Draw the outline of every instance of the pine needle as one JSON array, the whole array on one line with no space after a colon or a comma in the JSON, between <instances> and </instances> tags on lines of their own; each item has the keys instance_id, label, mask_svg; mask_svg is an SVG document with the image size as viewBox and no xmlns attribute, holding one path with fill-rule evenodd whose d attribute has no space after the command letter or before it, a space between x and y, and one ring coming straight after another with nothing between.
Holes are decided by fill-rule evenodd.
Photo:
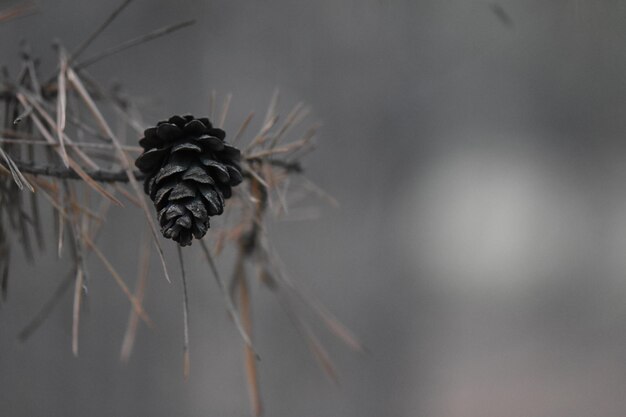
<instances>
[{"instance_id":1,"label":"pine needle","mask_svg":"<svg viewBox=\"0 0 626 417\"><path fill-rule=\"evenodd\" d=\"M116 183L114 186L116 190L132 203L135 207L141 208L141 202L132 194L128 191L122 186L120 184Z\"/></svg>"},{"instance_id":2,"label":"pine needle","mask_svg":"<svg viewBox=\"0 0 626 417\"><path fill-rule=\"evenodd\" d=\"M316 358L329 378L337 385L338 381L337 373L328 353L324 347L317 338L307 326L305 326L307 333L308 333L307 338L310 348Z\"/></svg>"},{"instance_id":3,"label":"pine needle","mask_svg":"<svg viewBox=\"0 0 626 417\"><path fill-rule=\"evenodd\" d=\"M108 49L75 65L74 67L77 71L85 68L103 59L111 56L125 50L168 34L175 31L191 25L195 23L195 19L186 21L164 27L156 30L140 37L134 38L114 47Z\"/></svg>"},{"instance_id":4,"label":"pine needle","mask_svg":"<svg viewBox=\"0 0 626 417\"><path fill-rule=\"evenodd\" d=\"M232 97L232 93L230 93L226 95L222 108L222 112L220 116L219 121L217 125L218 128L223 128L228 112L230 105Z\"/></svg>"},{"instance_id":5,"label":"pine needle","mask_svg":"<svg viewBox=\"0 0 626 417\"><path fill-rule=\"evenodd\" d=\"M68 68L68 79L74 86L105 134L109 136L118 153L118 157L123 168L127 174L129 181L141 205L151 229L153 240L160 258L163 270L167 281L171 283L163 251L158 239L159 238L155 224L140 187L134 176L128 156L124 151L120 143L106 121L93 100L72 68Z\"/></svg>"},{"instance_id":6,"label":"pine needle","mask_svg":"<svg viewBox=\"0 0 626 417\"><path fill-rule=\"evenodd\" d=\"M58 84L57 105L57 121L56 125L57 129L57 135L61 150L60 154L63 162L66 167L69 167L69 163L67 153L64 142L64 132L66 120L66 108L67 104L66 99L67 95L66 90L66 82L67 60L62 47L59 47L59 54L60 70L59 72L57 86Z\"/></svg>"},{"instance_id":7,"label":"pine needle","mask_svg":"<svg viewBox=\"0 0 626 417\"><path fill-rule=\"evenodd\" d=\"M251 112L246 118L240 127L234 138L231 142L232 144L236 144L238 142L245 132L251 121L254 116L254 112Z\"/></svg>"},{"instance_id":8,"label":"pine needle","mask_svg":"<svg viewBox=\"0 0 626 417\"><path fill-rule=\"evenodd\" d=\"M271 120L276 118L277 117L276 113L276 109L279 101L279 97L280 93L278 88L277 87L274 91L269 104L264 120L263 125L267 125Z\"/></svg>"},{"instance_id":9,"label":"pine needle","mask_svg":"<svg viewBox=\"0 0 626 417\"><path fill-rule=\"evenodd\" d=\"M16 5L9 8L3 9L0 13L0 23L6 22L10 20L30 14L34 13L35 9L34 2L28 1Z\"/></svg>"},{"instance_id":10,"label":"pine needle","mask_svg":"<svg viewBox=\"0 0 626 417\"><path fill-rule=\"evenodd\" d=\"M209 265L209 266L218 286L224 297L227 309L232 318L239 333L246 345L254 351L249 333L246 330L243 324L231 297L229 295L226 289L226 285L218 271L213 258L207 245L204 240L200 240L200 245Z\"/></svg>"},{"instance_id":11,"label":"pine needle","mask_svg":"<svg viewBox=\"0 0 626 417\"><path fill-rule=\"evenodd\" d=\"M74 356L78 356L78 347L79 325L80 318L81 298L83 290L83 271L81 267L77 268L75 281L74 294L72 330L72 351Z\"/></svg>"},{"instance_id":12,"label":"pine needle","mask_svg":"<svg viewBox=\"0 0 626 417\"><path fill-rule=\"evenodd\" d=\"M118 16L133 0L126 0L116 8L106 20L88 37L81 43L71 55L69 62L72 62L82 54L87 48Z\"/></svg>"},{"instance_id":13,"label":"pine needle","mask_svg":"<svg viewBox=\"0 0 626 417\"><path fill-rule=\"evenodd\" d=\"M143 301L149 271L150 255L149 244L148 240L150 240L149 231L146 231L140 245L141 251L138 267L138 276L135 293L135 296L141 304ZM131 355L134 345L138 328L139 318L134 309L131 309L127 326L121 348L120 356L121 362L127 362Z\"/></svg>"},{"instance_id":14,"label":"pine needle","mask_svg":"<svg viewBox=\"0 0 626 417\"><path fill-rule=\"evenodd\" d=\"M294 323L298 331L306 341L309 348L316 359L326 374L334 383L338 383L337 373L328 353L309 326L301 319L286 297L280 297L288 316Z\"/></svg>"},{"instance_id":15,"label":"pine needle","mask_svg":"<svg viewBox=\"0 0 626 417\"><path fill-rule=\"evenodd\" d=\"M29 104L33 106L37 112L45 121L49 125L51 130L57 131L56 123L48 112L44 108L40 101L35 97L25 91L22 93L18 93L17 98L24 107ZM37 122L38 118L33 112L30 117L44 138L51 144L60 145L47 130L41 121ZM93 169L99 169L99 166L80 149L78 148L74 148L74 153L88 166ZM65 134L63 134L64 142L66 145L75 143ZM61 156L60 150L55 147L53 149Z\"/></svg>"},{"instance_id":16,"label":"pine needle","mask_svg":"<svg viewBox=\"0 0 626 417\"><path fill-rule=\"evenodd\" d=\"M107 258L85 233L82 236L88 248L90 248L98 257L109 272L128 299L139 317L150 327L154 327L153 323L146 313L138 299L132 294L124 280L117 272L113 266Z\"/></svg>"},{"instance_id":17,"label":"pine needle","mask_svg":"<svg viewBox=\"0 0 626 417\"><path fill-rule=\"evenodd\" d=\"M91 178L74 160L70 159L70 168L76 172L87 184L89 186L96 191L111 201L111 202L120 207L124 207L124 204L118 199L110 193L96 181Z\"/></svg>"},{"instance_id":18,"label":"pine needle","mask_svg":"<svg viewBox=\"0 0 626 417\"><path fill-rule=\"evenodd\" d=\"M18 187L22 190L26 187L29 191L34 192L34 190L32 186L24 176L16 165L6 152L0 147L0 155L7 165L7 167L10 171L14 181Z\"/></svg>"},{"instance_id":19,"label":"pine needle","mask_svg":"<svg viewBox=\"0 0 626 417\"><path fill-rule=\"evenodd\" d=\"M318 301L313 297L307 295L305 291L301 288L283 272L282 263L275 252L271 250L267 250L268 257L272 259L272 263L276 270L276 275L289 291L302 301L302 304L310 308L315 314L319 316L327 327L329 331L341 340L348 346L356 351L364 351L363 345L352 332L351 332Z\"/></svg>"},{"instance_id":20,"label":"pine needle","mask_svg":"<svg viewBox=\"0 0 626 417\"><path fill-rule=\"evenodd\" d=\"M256 364L257 360L255 353L247 344L245 347L245 366L247 378L251 411L253 416L260 416L262 411L262 406L260 398L260 393L258 379L258 373ZM248 290L247 281L243 271L243 262L241 262L241 267L237 268L239 274L241 274L238 280L238 286L239 290L241 311L244 329L250 335L252 331L252 318L250 308L250 298Z\"/></svg>"},{"instance_id":21,"label":"pine needle","mask_svg":"<svg viewBox=\"0 0 626 417\"><path fill-rule=\"evenodd\" d=\"M287 116L283 125L279 130L272 140L270 147L271 148L275 147L289 131L292 127L298 124L307 116L309 111L306 109L304 109L304 104L301 102L296 104L292 110Z\"/></svg>"},{"instance_id":22,"label":"pine needle","mask_svg":"<svg viewBox=\"0 0 626 417\"><path fill-rule=\"evenodd\" d=\"M187 381L189 377L190 369L189 342L189 307L187 286L182 251L180 245L177 245L177 249L181 272L181 276L183 295L183 332L184 330L183 339L183 372L184 380Z\"/></svg>"},{"instance_id":23,"label":"pine needle","mask_svg":"<svg viewBox=\"0 0 626 417\"><path fill-rule=\"evenodd\" d=\"M30 337L41 325L49 316L74 281L75 283L75 274L72 272L62 281L59 284L46 303L41 308L37 314L33 318L20 332L18 335L18 340L23 343L30 338Z\"/></svg>"},{"instance_id":24,"label":"pine needle","mask_svg":"<svg viewBox=\"0 0 626 417\"><path fill-rule=\"evenodd\" d=\"M65 193L57 191L58 209L57 207L58 217L57 223L58 225L57 254L58 258L61 258L64 240L65 218L68 217L65 211Z\"/></svg>"},{"instance_id":25,"label":"pine needle","mask_svg":"<svg viewBox=\"0 0 626 417\"><path fill-rule=\"evenodd\" d=\"M304 177L304 186L313 192L321 198L327 201L333 207L337 208L341 205L336 198L331 195L326 191L309 179Z\"/></svg>"}]
</instances>

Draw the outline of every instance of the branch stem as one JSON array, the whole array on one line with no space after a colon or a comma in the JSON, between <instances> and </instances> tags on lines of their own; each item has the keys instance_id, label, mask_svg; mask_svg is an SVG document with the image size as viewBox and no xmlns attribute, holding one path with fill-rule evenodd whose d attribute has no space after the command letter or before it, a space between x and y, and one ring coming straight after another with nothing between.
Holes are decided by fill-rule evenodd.
<instances>
[{"instance_id":1,"label":"branch stem","mask_svg":"<svg viewBox=\"0 0 626 417\"><path fill-rule=\"evenodd\" d=\"M26 161L13 160L17 168L23 173L57 178L62 179L81 179L81 177L74 169L61 166L37 165ZM126 183L129 181L128 176L125 170L106 170L102 169L94 170L83 169L89 177L98 182L111 183L119 182L120 183ZM298 162L287 162L280 160L274 160L270 159L263 161L273 166L282 168L289 172L299 173L303 170ZM145 179L145 174L135 169L133 172L135 179L140 180ZM245 170L243 172L244 176L248 176L249 172Z\"/></svg>"}]
</instances>

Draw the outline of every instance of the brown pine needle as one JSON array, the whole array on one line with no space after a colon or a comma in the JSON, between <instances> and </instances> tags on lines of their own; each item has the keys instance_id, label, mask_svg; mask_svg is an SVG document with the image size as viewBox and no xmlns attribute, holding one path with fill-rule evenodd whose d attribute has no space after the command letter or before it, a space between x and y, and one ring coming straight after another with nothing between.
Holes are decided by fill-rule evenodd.
<instances>
[{"instance_id":1,"label":"brown pine needle","mask_svg":"<svg viewBox=\"0 0 626 417\"><path fill-rule=\"evenodd\" d=\"M138 278L135 292L135 296L140 303L143 302L149 269L150 257L149 243L148 240L150 239L149 232L146 228L146 232L140 244L141 252L138 268ZM127 362L131 355L134 345L138 328L139 318L135 311L131 308L129 315L129 318L120 353L120 358L122 362Z\"/></svg>"},{"instance_id":2,"label":"brown pine needle","mask_svg":"<svg viewBox=\"0 0 626 417\"><path fill-rule=\"evenodd\" d=\"M278 214L288 214L289 210L288 209L287 198L287 194L290 183L289 177L287 177L284 182L282 189L278 186L276 188L276 195L280 204L278 209L280 209Z\"/></svg>"},{"instance_id":3,"label":"brown pine needle","mask_svg":"<svg viewBox=\"0 0 626 417\"><path fill-rule=\"evenodd\" d=\"M97 192L117 205L123 207L123 204L116 198L90 177L85 172L73 159L68 157L69 165L85 182ZM34 124L41 134L51 143L55 142L51 135L48 131L43 125L36 115L32 114L31 119L33 120Z\"/></svg>"},{"instance_id":4,"label":"brown pine needle","mask_svg":"<svg viewBox=\"0 0 626 417\"><path fill-rule=\"evenodd\" d=\"M300 141L293 142L287 145L281 147L277 147L271 148L251 154L247 157L250 159L258 159L270 156L292 152L304 146L307 142L304 140L298 140Z\"/></svg>"},{"instance_id":5,"label":"brown pine needle","mask_svg":"<svg viewBox=\"0 0 626 417\"><path fill-rule=\"evenodd\" d=\"M304 178L304 186L315 193L321 198L327 201L333 207L337 208L341 205L336 198L331 195L323 189L308 178Z\"/></svg>"},{"instance_id":6,"label":"brown pine needle","mask_svg":"<svg viewBox=\"0 0 626 417\"><path fill-rule=\"evenodd\" d=\"M141 208L141 203L134 195L127 191L125 187L117 183L114 184L115 189L127 199L135 206L139 208Z\"/></svg>"},{"instance_id":7,"label":"brown pine needle","mask_svg":"<svg viewBox=\"0 0 626 417\"><path fill-rule=\"evenodd\" d=\"M5 9L0 12L0 23L9 21L10 20L33 13L35 10L35 6L33 2L27 1Z\"/></svg>"},{"instance_id":8,"label":"brown pine needle","mask_svg":"<svg viewBox=\"0 0 626 417\"><path fill-rule=\"evenodd\" d=\"M332 333L341 340L349 347L357 351L364 351L363 345L351 331L350 331L342 324L318 301L313 297L309 296L306 292L284 273L282 266L282 262L274 250L266 249L267 256L272 260L272 264L276 270L275 276L283 283L288 290L301 300L304 305L311 309L314 313L320 317L331 333Z\"/></svg>"},{"instance_id":9,"label":"brown pine needle","mask_svg":"<svg viewBox=\"0 0 626 417\"><path fill-rule=\"evenodd\" d=\"M61 258L63 249L65 228L65 220L68 216L65 210L65 193L57 191L57 195L58 205L61 209L57 208L58 216L58 229L57 250L57 254L58 258Z\"/></svg>"},{"instance_id":10,"label":"brown pine needle","mask_svg":"<svg viewBox=\"0 0 626 417\"><path fill-rule=\"evenodd\" d=\"M232 144L236 144L238 142L245 132L251 121L254 116L254 112L251 112L246 118L241 125L233 140L231 142Z\"/></svg>"},{"instance_id":11,"label":"brown pine needle","mask_svg":"<svg viewBox=\"0 0 626 417\"><path fill-rule=\"evenodd\" d=\"M216 240L214 245L214 249L217 257L218 256L219 256L224 248L226 241L227 237L227 233L226 230L220 230L217 234Z\"/></svg>"},{"instance_id":12,"label":"brown pine needle","mask_svg":"<svg viewBox=\"0 0 626 417\"><path fill-rule=\"evenodd\" d=\"M239 333L247 346L257 355L252 345L250 334L246 330L231 298L226 289L226 285L218 271L213 258L207 245L204 240L200 240L200 246L206 258L212 273L218 285L218 287L224 296L227 309L232 318Z\"/></svg>"},{"instance_id":13,"label":"brown pine needle","mask_svg":"<svg viewBox=\"0 0 626 417\"><path fill-rule=\"evenodd\" d=\"M52 117L43 107L37 99L31 95L24 93L24 94L18 92L17 97L21 104L25 106L30 103L37 111L49 126L52 130L56 130L56 124ZM35 125L45 139L51 144L59 145L58 143L48 131L36 115L33 112L30 116ZM83 162L93 169L99 169L98 165L79 148L75 148L74 150L77 156L80 157ZM64 134L64 140L66 144L73 144L72 140ZM61 156L60 150L55 147L52 148Z\"/></svg>"},{"instance_id":14,"label":"brown pine needle","mask_svg":"<svg viewBox=\"0 0 626 417\"><path fill-rule=\"evenodd\" d=\"M72 68L68 68L68 81L72 83L105 134L109 136L118 153L118 157L123 168L127 174L129 181L141 205L151 229L153 240L160 258L163 270L167 281L171 283L163 251L158 239L159 237L153 218L142 193L141 188L134 176L128 156L123 150L119 141L109 126L93 100Z\"/></svg>"},{"instance_id":15,"label":"brown pine needle","mask_svg":"<svg viewBox=\"0 0 626 417\"><path fill-rule=\"evenodd\" d=\"M54 309L62 297L70 287L75 280L75 275L71 273L62 281L61 281L46 303L43 305L39 311L27 325L22 329L18 335L18 340L23 343L37 330Z\"/></svg>"},{"instance_id":16,"label":"brown pine needle","mask_svg":"<svg viewBox=\"0 0 626 417\"><path fill-rule=\"evenodd\" d=\"M1 163L0 165L0 173L1 171L3 175L8 176L12 176L12 174L10 170L2 165Z\"/></svg>"},{"instance_id":17,"label":"brown pine needle","mask_svg":"<svg viewBox=\"0 0 626 417\"><path fill-rule=\"evenodd\" d=\"M42 185L46 183L36 178L33 178L33 182L38 188L38 194L43 195L58 213L59 223L59 236L58 255L60 258L62 246L64 222L69 216L65 209L65 204L62 200L65 193L61 193L56 190L49 190L57 194L57 200L55 200ZM86 207L75 202L71 202L70 205L71 210L79 212L84 215L85 218L90 218L96 221L100 225L104 223L103 215L94 212Z\"/></svg>"},{"instance_id":18,"label":"brown pine needle","mask_svg":"<svg viewBox=\"0 0 626 417\"><path fill-rule=\"evenodd\" d=\"M96 181L91 178L74 160L70 159L70 166L87 184L88 185L97 192L102 195L116 205L120 207L124 207L123 203L110 193Z\"/></svg>"},{"instance_id":19,"label":"brown pine needle","mask_svg":"<svg viewBox=\"0 0 626 417\"><path fill-rule=\"evenodd\" d=\"M247 378L249 395L251 410L253 416L260 416L262 412L262 407L258 379L258 373L256 364L257 360L255 353L247 344L245 347L245 366ZM240 304L243 323L244 328L249 335L252 331L252 318L250 308L250 298L246 278L243 271L243 262L239 272L241 276L238 282L240 298Z\"/></svg>"},{"instance_id":20,"label":"brown pine needle","mask_svg":"<svg viewBox=\"0 0 626 417\"><path fill-rule=\"evenodd\" d=\"M16 165L6 152L0 147L0 156L5 162L12 176L14 181L18 187L22 190L26 187L29 191L34 192L34 190L32 186L29 182L24 176Z\"/></svg>"},{"instance_id":21,"label":"brown pine needle","mask_svg":"<svg viewBox=\"0 0 626 417\"><path fill-rule=\"evenodd\" d=\"M250 168L248 171L252 177L254 177L264 188L268 189L270 187L269 186L265 180L251 167Z\"/></svg>"},{"instance_id":22,"label":"brown pine needle","mask_svg":"<svg viewBox=\"0 0 626 417\"><path fill-rule=\"evenodd\" d=\"M66 167L69 167L69 163L67 153L64 142L64 132L66 120L66 108L67 104L66 99L67 95L66 90L66 81L67 59L63 50L63 48L59 48L59 63L60 68L58 78L57 111L57 122L56 124L58 141L60 145L60 154L63 162Z\"/></svg>"},{"instance_id":23,"label":"brown pine needle","mask_svg":"<svg viewBox=\"0 0 626 417\"><path fill-rule=\"evenodd\" d=\"M218 128L223 128L229 109L232 97L232 93L230 93L226 95L222 108L222 112L220 116L219 121L217 125Z\"/></svg>"},{"instance_id":24,"label":"brown pine needle","mask_svg":"<svg viewBox=\"0 0 626 417\"><path fill-rule=\"evenodd\" d=\"M328 353L324 347L317 338L307 326L307 331L308 335L307 339L311 350L318 361L327 375L334 383L338 384L338 379L336 371Z\"/></svg>"},{"instance_id":25,"label":"brown pine needle","mask_svg":"<svg viewBox=\"0 0 626 417\"><path fill-rule=\"evenodd\" d=\"M80 313L81 303L81 299L83 288L83 270L79 267L77 270L75 281L74 296L73 311L72 334L72 351L74 356L78 356L78 345L79 327Z\"/></svg>"},{"instance_id":26,"label":"brown pine needle","mask_svg":"<svg viewBox=\"0 0 626 417\"><path fill-rule=\"evenodd\" d=\"M279 298L282 302L281 304L286 311L289 317L295 325L297 330L305 339L310 350L326 374L334 383L338 383L337 373L328 353L309 326L304 322L296 312L288 298L282 293L278 292Z\"/></svg>"},{"instance_id":27,"label":"brown pine needle","mask_svg":"<svg viewBox=\"0 0 626 417\"><path fill-rule=\"evenodd\" d=\"M267 134L275 125L278 120L279 116L277 115L265 122L261 129L255 138L249 143L244 152L244 154L258 145L263 143L266 139Z\"/></svg>"},{"instance_id":28,"label":"brown pine needle","mask_svg":"<svg viewBox=\"0 0 626 417\"><path fill-rule=\"evenodd\" d=\"M304 104L301 102L296 104L292 110L287 116L283 125L278 132L271 141L270 148L275 147L289 131L292 127L296 125L301 121L307 116L309 111L306 109L304 109Z\"/></svg>"},{"instance_id":29,"label":"brown pine needle","mask_svg":"<svg viewBox=\"0 0 626 417\"><path fill-rule=\"evenodd\" d=\"M108 49L98 54L79 63L74 66L75 70L80 70L101 60L130 48L155 39L175 31L191 25L195 23L195 20L189 20L161 28L140 37L134 38L114 47Z\"/></svg>"},{"instance_id":30,"label":"brown pine needle","mask_svg":"<svg viewBox=\"0 0 626 417\"><path fill-rule=\"evenodd\" d=\"M276 118L277 117L276 112L276 110L279 100L280 93L278 88L277 87L274 91L269 103L266 115L264 119L263 125L267 125L271 120Z\"/></svg>"},{"instance_id":31,"label":"brown pine needle","mask_svg":"<svg viewBox=\"0 0 626 417\"><path fill-rule=\"evenodd\" d=\"M189 344L189 307L187 285L181 246L178 244L177 249L181 272L181 276L183 295L183 345L183 372L184 380L187 381L189 377L190 369Z\"/></svg>"},{"instance_id":32,"label":"brown pine needle","mask_svg":"<svg viewBox=\"0 0 626 417\"><path fill-rule=\"evenodd\" d=\"M132 294L124 280L117 272L113 266L107 258L85 233L82 236L86 244L97 256L122 290L131 303L136 313L149 327L153 328L154 324L150 318L147 315L142 305L136 297Z\"/></svg>"},{"instance_id":33,"label":"brown pine needle","mask_svg":"<svg viewBox=\"0 0 626 417\"><path fill-rule=\"evenodd\" d=\"M85 51L88 46L110 25L116 18L133 0L125 0L121 5L117 7L105 21L95 30L93 34L86 38L76 49L71 55L69 62L72 62Z\"/></svg>"},{"instance_id":34,"label":"brown pine needle","mask_svg":"<svg viewBox=\"0 0 626 417\"><path fill-rule=\"evenodd\" d=\"M362 344L352 332L318 302L314 300L312 303L312 307L322 320L330 332L333 334L349 347L355 351L364 352L365 350Z\"/></svg>"}]
</instances>

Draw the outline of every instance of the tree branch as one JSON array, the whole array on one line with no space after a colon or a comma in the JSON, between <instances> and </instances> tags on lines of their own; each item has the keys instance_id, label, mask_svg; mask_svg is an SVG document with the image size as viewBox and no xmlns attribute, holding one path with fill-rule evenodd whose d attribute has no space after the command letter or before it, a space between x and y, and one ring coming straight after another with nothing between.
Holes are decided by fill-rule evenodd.
<instances>
[{"instance_id":1,"label":"tree branch","mask_svg":"<svg viewBox=\"0 0 626 417\"><path fill-rule=\"evenodd\" d=\"M82 179L72 168L67 168L63 166L36 165L32 163L13 159L13 161L19 170L23 173L59 178L60 179ZM89 170L85 169L85 173L95 181L108 183L119 182L124 183L128 182L128 176L124 170ZM253 162L266 163L276 167L282 168L288 172L299 173L303 172L299 161L289 162L283 160L273 159L259 159L253 158L246 161ZM137 180L141 180L145 179L145 174L135 169L133 173ZM243 170L243 175L247 176L251 175L245 170Z\"/></svg>"},{"instance_id":2,"label":"tree branch","mask_svg":"<svg viewBox=\"0 0 626 417\"><path fill-rule=\"evenodd\" d=\"M73 169L62 166L54 166L36 165L27 162L13 160L21 172L35 175L39 175L53 177L61 179L82 179ZM85 169L85 173L94 180L100 182L128 182L128 178L126 172L123 170L112 171L104 170L89 170ZM134 173L136 179L141 180L145 178L144 174L137 170L132 172Z\"/></svg>"}]
</instances>

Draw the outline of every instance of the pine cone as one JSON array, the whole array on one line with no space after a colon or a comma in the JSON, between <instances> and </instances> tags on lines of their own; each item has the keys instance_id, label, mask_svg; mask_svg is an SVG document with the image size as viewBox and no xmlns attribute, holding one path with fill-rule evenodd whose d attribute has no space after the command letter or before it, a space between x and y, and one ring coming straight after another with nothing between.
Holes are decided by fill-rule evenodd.
<instances>
[{"instance_id":1,"label":"pine cone","mask_svg":"<svg viewBox=\"0 0 626 417\"><path fill-rule=\"evenodd\" d=\"M205 235L209 227L209 217L222 214L224 206L224 200L231 197L231 187L242 182L241 169L239 165L240 151L224 141L225 133L222 129L214 128L207 117L196 119L190 115L172 117L167 121L161 121L156 126L145 130L144 137L138 142L145 150L134 163L146 176L143 188L155 205L163 236L174 240L182 246L190 245L193 237L200 239Z\"/></svg>"}]
</instances>

